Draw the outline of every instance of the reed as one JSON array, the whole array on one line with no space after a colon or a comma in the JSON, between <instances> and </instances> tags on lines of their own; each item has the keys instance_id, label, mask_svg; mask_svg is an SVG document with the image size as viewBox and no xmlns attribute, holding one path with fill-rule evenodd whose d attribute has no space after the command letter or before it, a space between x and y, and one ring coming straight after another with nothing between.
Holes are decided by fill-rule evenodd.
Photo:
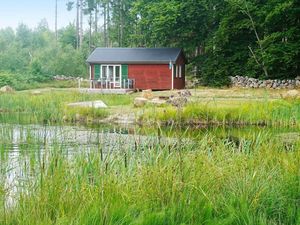
<instances>
[{"instance_id":1,"label":"reed","mask_svg":"<svg viewBox=\"0 0 300 225\"><path fill-rule=\"evenodd\" d=\"M71 155L62 138L55 138L50 142L44 143L42 152L40 147L31 148L40 145L44 135L27 135L22 138L31 144L24 147L24 158L31 155L33 159L20 165L26 173L19 182L19 188L14 197L15 203L10 206L0 205L0 224L188 224L299 224L299 188L300 180L299 176L300 146L299 140L295 140L292 144L292 148L286 149L285 144L279 139L268 133L263 132L246 139L240 139L238 143L229 139L219 138L212 134L207 133L198 138L193 137L191 142L175 139L173 144L167 144L160 142L158 138L156 143L145 142L140 145L126 146L120 142L119 151L105 151L100 154L103 149L101 141L91 146L80 146L74 143L70 146L73 150ZM6 197L0 187L0 200ZM163 138L165 134L161 129L158 134ZM7 134L7 131L0 133L0 139Z\"/></svg>"},{"instance_id":2,"label":"reed","mask_svg":"<svg viewBox=\"0 0 300 225\"><path fill-rule=\"evenodd\" d=\"M141 116L141 120L148 122L160 122L164 124L168 124L173 123L179 125L215 124L222 125L261 125L284 126L299 126L300 118L300 100L286 101L287 100L258 101L247 101L237 104L231 100L225 101L225 99L222 103L208 102L196 102L190 103L182 109L178 109L174 107L150 108Z\"/></svg>"},{"instance_id":3,"label":"reed","mask_svg":"<svg viewBox=\"0 0 300 225\"><path fill-rule=\"evenodd\" d=\"M105 117L109 114L109 110L103 109L97 109L75 108L67 107L67 104L72 102L89 101L102 99L108 106L117 106L122 107L131 103L131 96L125 95L104 95L98 94L90 95L72 91L46 90L37 95L29 91L21 92L17 92L13 94L4 94L0 95L0 122L17 123L63 123L67 117L69 122L75 121L75 115L78 114L81 118L85 118L83 122L87 122L88 118L100 119Z\"/></svg>"}]
</instances>

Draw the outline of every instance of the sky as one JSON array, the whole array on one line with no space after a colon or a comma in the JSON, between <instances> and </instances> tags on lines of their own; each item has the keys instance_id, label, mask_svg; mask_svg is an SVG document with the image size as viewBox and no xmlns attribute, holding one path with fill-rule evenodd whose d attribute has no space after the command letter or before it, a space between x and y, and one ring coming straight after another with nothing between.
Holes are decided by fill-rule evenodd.
<instances>
[{"instance_id":1,"label":"sky","mask_svg":"<svg viewBox=\"0 0 300 225\"><path fill-rule=\"evenodd\" d=\"M35 28L42 19L46 19L51 30L55 30L55 0L0 0L0 29L8 27L16 28L21 22L27 25L31 28ZM74 8L71 12L67 11L66 6L67 0L58 0L58 29L67 25L71 22L75 22L76 15L76 11Z\"/></svg>"}]
</instances>

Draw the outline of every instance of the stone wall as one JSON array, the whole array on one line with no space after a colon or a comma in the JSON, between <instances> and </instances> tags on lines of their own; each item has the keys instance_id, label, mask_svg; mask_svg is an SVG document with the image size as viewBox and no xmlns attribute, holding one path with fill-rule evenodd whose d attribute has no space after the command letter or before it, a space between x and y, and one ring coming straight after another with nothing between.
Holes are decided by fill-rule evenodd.
<instances>
[{"instance_id":1,"label":"stone wall","mask_svg":"<svg viewBox=\"0 0 300 225\"><path fill-rule=\"evenodd\" d=\"M61 75L56 75L52 77L54 78L52 79L61 81L66 80L75 80L73 81L81 79L83 81L88 81L87 79L83 79L80 77L71 76Z\"/></svg>"},{"instance_id":2,"label":"stone wall","mask_svg":"<svg viewBox=\"0 0 300 225\"><path fill-rule=\"evenodd\" d=\"M235 77L230 77L231 83L233 87L237 87L254 88L266 88L281 89L286 88L291 89L296 88L300 88L300 76L296 77L295 79L275 80L260 80L258 79L240 76L233 76Z\"/></svg>"}]
</instances>

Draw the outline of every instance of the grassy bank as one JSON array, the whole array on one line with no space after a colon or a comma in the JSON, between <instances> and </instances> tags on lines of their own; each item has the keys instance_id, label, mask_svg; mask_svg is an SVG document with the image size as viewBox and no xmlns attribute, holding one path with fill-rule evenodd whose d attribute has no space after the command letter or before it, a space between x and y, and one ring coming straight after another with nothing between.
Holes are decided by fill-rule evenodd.
<instances>
[{"instance_id":1,"label":"grassy bank","mask_svg":"<svg viewBox=\"0 0 300 225\"><path fill-rule=\"evenodd\" d=\"M122 107L131 104L131 97L127 95L116 95L82 94L75 90L53 89L42 89L39 94L32 91L27 91L12 93L0 94L0 121L4 122L25 123L53 123L74 122L78 121L79 116L84 124L91 118L102 119L109 115L109 110L103 109L72 107L67 106L68 103L85 101L99 100L100 99L110 106L113 107L117 106Z\"/></svg>"},{"instance_id":2,"label":"grassy bank","mask_svg":"<svg viewBox=\"0 0 300 225\"><path fill-rule=\"evenodd\" d=\"M239 102L231 100L216 101L194 102L188 104L182 108L171 107L171 106L159 108L148 108L142 116L141 118L143 121L154 122L159 122L164 124L187 125L207 125L211 124L222 125L261 125L284 126L299 126L300 120L300 101L294 100L289 101L283 100L272 100L266 99L263 101L247 101Z\"/></svg>"},{"instance_id":3,"label":"grassy bank","mask_svg":"<svg viewBox=\"0 0 300 225\"><path fill-rule=\"evenodd\" d=\"M30 175L21 178L19 192L15 194L15 203L11 206L6 206L4 202L8 190L0 185L0 224L88 224L159 224L164 225L171 224L251 224L255 225L274 224L300 224L299 203L300 199L299 190L299 166L300 158L299 149L300 145L299 141L294 143L287 148L281 141L266 134L262 134L237 145L233 142L221 139L209 134L190 144L180 143L172 147L158 144L147 147L136 146L134 151L130 148L125 148L117 152L111 153L105 157L101 157L101 144L97 147L91 148L78 147L78 154L69 156L66 148L58 140L48 144L46 157L40 153L36 144L35 138L30 138L31 145L23 147L22 155L34 158L27 163L21 163L22 168ZM2 163L5 159L7 146L1 144ZM5 178L3 174L4 170L1 170L1 179Z\"/></svg>"},{"instance_id":4,"label":"grassy bank","mask_svg":"<svg viewBox=\"0 0 300 225\"><path fill-rule=\"evenodd\" d=\"M140 124L155 124L160 123L166 125L174 124L179 126L216 125L261 125L284 126L299 126L300 122L300 101L292 99L286 101L280 97L283 91L249 90L214 89L210 91L204 90L195 90L187 105L179 109L169 105L160 106L150 105L136 109L133 105L134 98L141 95L140 93L135 93L131 95L114 95L86 94L80 93L75 89L47 89L39 89L40 94L33 91L26 91L4 94L0 94L0 120L3 122L34 123L61 123L65 122L72 123L80 121L82 123L95 123L112 115L119 115L123 116L134 115ZM109 107L106 109L74 108L68 107L67 104L72 102L87 101L92 100L103 100ZM169 95L175 94L174 92L154 92L154 96Z\"/></svg>"}]
</instances>

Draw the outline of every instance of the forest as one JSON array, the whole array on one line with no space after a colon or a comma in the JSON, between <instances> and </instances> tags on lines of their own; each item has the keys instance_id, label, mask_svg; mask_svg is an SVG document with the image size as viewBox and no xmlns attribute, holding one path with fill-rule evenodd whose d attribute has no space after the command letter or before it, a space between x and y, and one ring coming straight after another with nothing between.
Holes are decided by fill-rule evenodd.
<instances>
[{"instance_id":1,"label":"forest","mask_svg":"<svg viewBox=\"0 0 300 225\"><path fill-rule=\"evenodd\" d=\"M223 86L228 84L230 76L246 76L264 79L284 79L293 78L299 75L300 59L300 2L295 0L186 0L78 0L67 2L65 7L69 10L76 10L76 20L65 27L51 31L47 23L52 21L41 20L33 30L25 24L20 24L15 31L10 27L0 30L0 85L19 83L43 82L58 74L87 77L88 72L85 61L89 53L96 47L178 47L183 48L189 63L188 68L189 76L198 78L202 85L217 86ZM88 26L83 27L83 21L87 21Z\"/></svg>"}]
</instances>

